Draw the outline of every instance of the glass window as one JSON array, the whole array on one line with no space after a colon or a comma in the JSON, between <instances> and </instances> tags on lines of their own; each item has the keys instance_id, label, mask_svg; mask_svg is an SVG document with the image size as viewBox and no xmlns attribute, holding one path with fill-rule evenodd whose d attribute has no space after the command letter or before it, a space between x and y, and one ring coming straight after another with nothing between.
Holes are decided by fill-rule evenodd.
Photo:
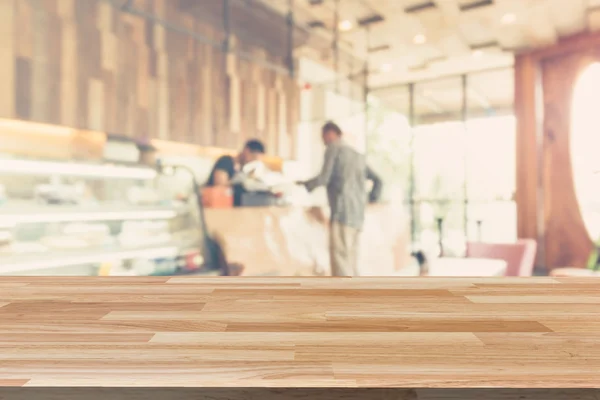
<instances>
[{"instance_id":1,"label":"glass window","mask_svg":"<svg viewBox=\"0 0 600 400\"><path fill-rule=\"evenodd\" d=\"M411 130L407 116L408 96L408 87L395 88L393 93L388 93L384 99L374 97L369 99L369 120L367 144L368 163L383 181L383 187L382 200L404 203L408 200L410 184L410 162Z\"/></svg>"},{"instance_id":2,"label":"glass window","mask_svg":"<svg viewBox=\"0 0 600 400\"><path fill-rule=\"evenodd\" d=\"M514 202L514 193L516 186L516 121L513 115L514 89L514 72L512 68L505 68L470 74L467 79L467 121L466 126L467 134L467 151L468 234L469 240L481 240L487 242L510 242L516 240L517 236L516 206Z\"/></svg>"},{"instance_id":3,"label":"glass window","mask_svg":"<svg viewBox=\"0 0 600 400\"><path fill-rule=\"evenodd\" d=\"M415 188L414 193L416 231L418 236L415 240L427 251L436 251L441 232L444 255L464 255L464 238L465 224L464 220L465 170L465 132L464 125L461 121L462 93L462 80L459 76L415 85L415 116L416 126L413 133L414 179Z\"/></svg>"},{"instance_id":4,"label":"glass window","mask_svg":"<svg viewBox=\"0 0 600 400\"><path fill-rule=\"evenodd\" d=\"M571 149L571 160L573 167L575 189L584 222L592 240L596 241L600 239L600 202L598 198L598 184L600 180L600 157L598 157L598 149L600 145L600 137L598 133L597 115L600 98L600 63L596 63L585 70L576 84L573 99L572 110L572 132L570 141Z\"/></svg>"},{"instance_id":5,"label":"glass window","mask_svg":"<svg viewBox=\"0 0 600 400\"><path fill-rule=\"evenodd\" d=\"M415 127L413 146L414 156L415 202L418 213L415 217L416 229L420 236L419 240L421 245L429 250L437 245L441 227L445 253L460 255L464 250L464 195L465 173L465 132L462 122L448 122ZM438 228L438 220L443 224Z\"/></svg>"},{"instance_id":6,"label":"glass window","mask_svg":"<svg viewBox=\"0 0 600 400\"><path fill-rule=\"evenodd\" d=\"M514 71L511 67L504 69L498 69L470 74L467 78L467 111L468 119L477 119L485 117L504 116L513 114L514 93Z\"/></svg>"},{"instance_id":7,"label":"glass window","mask_svg":"<svg viewBox=\"0 0 600 400\"><path fill-rule=\"evenodd\" d=\"M365 152L367 129L365 118L365 111L363 74L357 69L352 69L348 66L344 65L344 70L340 73L345 77L330 82L324 86L326 92L325 105L325 109L326 119L334 121L342 128L347 142L361 152Z\"/></svg>"},{"instance_id":8,"label":"glass window","mask_svg":"<svg viewBox=\"0 0 600 400\"><path fill-rule=\"evenodd\" d=\"M516 122L513 116L472 119L467 122L467 182L468 204L468 235L470 240L481 240L487 242L508 242L516 240L516 207L514 201L514 193L516 186L516 155L515 151L516 129Z\"/></svg>"},{"instance_id":9,"label":"glass window","mask_svg":"<svg viewBox=\"0 0 600 400\"><path fill-rule=\"evenodd\" d=\"M402 187L406 205L414 204L412 215L415 225L414 240L418 248L433 252L438 252L441 232L444 255L463 255L466 240L500 241L507 242L516 240L516 209L514 201L516 182L516 123L513 114L513 69L480 72L467 77L467 111L463 112L463 78L459 76L414 84L414 129L409 124L410 94L409 85L377 89L372 92L374 98L369 100L369 160L382 174L387 187ZM415 186L411 198L411 169ZM462 121L466 114L467 122Z\"/></svg>"}]
</instances>

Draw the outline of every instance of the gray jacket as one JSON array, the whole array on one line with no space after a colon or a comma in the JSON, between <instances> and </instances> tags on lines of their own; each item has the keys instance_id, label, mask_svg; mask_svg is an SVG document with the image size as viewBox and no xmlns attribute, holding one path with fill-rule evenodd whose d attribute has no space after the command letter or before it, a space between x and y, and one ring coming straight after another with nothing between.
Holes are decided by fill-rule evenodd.
<instances>
[{"instance_id":1,"label":"gray jacket","mask_svg":"<svg viewBox=\"0 0 600 400\"><path fill-rule=\"evenodd\" d=\"M326 186L329 205L331 209L331 221L361 230L364 220L364 216L367 199L365 188L367 178L373 182L373 187L368 199L373 202L378 200L381 190L381 179L366 165L364 156L340 140L328 145L325 153L323 166L320 174L305 183L307 190L311 191L320 186Z\"/></svg>"}]
</instances>

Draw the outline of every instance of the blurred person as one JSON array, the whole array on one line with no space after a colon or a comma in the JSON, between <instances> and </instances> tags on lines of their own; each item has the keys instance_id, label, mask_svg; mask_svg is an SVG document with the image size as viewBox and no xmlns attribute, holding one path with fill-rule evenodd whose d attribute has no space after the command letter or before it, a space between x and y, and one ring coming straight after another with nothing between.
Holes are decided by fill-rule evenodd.
<instances>
[{"instance_id":1,"label":"blurred person","mask_svg":"<svg viewBox=\"0 0 600 400\"><path fill-rule=\"evenodd\" d=\"M260 179L267 169L263 162L266 149L262 141L255 139L247 141L239 154L236 158L240 165L240 171L233 177L231 181L234 191L234 206L238 207L242 205L242 195L250 190L254 191L267 190L266 185L261 184Z\"/></svg>"},{"instance_id":2,"label":"blurred person","mask_svg":"<svg viewBox=\"0 0 600 400\"><path fill-rule=\"evenodd\" d=\"M229 185L231 180L236 173L236 163L234 157L226 155L217 159L211 171L208 179L205 185L207 187L221 186L225 186Z\"/></svg>"},{"instance_id":3,"label":"blurred person","mask_svg":"<svg viewBox=\"0 0 600 400\"><path fill-rule=\"evenodd\" d=\"M244 146L242 150L237 157L243 171L244 169L248 170L247 166L262 164L266 150L265 146L262 141L256 139L252 139L247 141Z\"/></svg>"},{"instance_id":4,"label":"blurred person","mask_svg":"<svg viewBox=\"0 0 600 400\"><path fill-rule=\"evenodd\" d=\"M303 183L309 192L321 186L326 186L328 201L331 210L330 225L330 260L333 276L358 276L358 256L359 236L363 225L367 198L371 202L376 202L379 198L381 191L381 179L365 164L365 157L347 144L342 140L342 132L339 126L332 122L327 122L322 128L322 138L326 148L323 165L320 173L312 179ZM368 179L373 183L368 198L366 192L366 183Z\"/></svg>"},{"instance_id":5,"label":"blurred person","mask_svg":"<svg viewBox=\"0 0 600 400\"><path fill-rule=\"evenodd\" d=\"M201 189L202 202L205 208L228 208L233 206L234 199L231 187L231 181L236 173L236 166L235 159L227 154L218 158L213 167L206 182Z\"/></svg>"}]
</instances>

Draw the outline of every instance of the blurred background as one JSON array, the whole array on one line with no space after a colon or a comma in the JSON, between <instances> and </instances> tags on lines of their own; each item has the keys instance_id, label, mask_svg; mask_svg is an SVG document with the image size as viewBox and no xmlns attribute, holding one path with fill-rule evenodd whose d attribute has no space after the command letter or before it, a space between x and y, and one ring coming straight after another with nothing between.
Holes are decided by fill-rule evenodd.
<instances>
[{"instance_id":1,"label":"blurred background","mask_svg":"<svg viewBox=\"0 0 600 400\"><path fill-rule=\"evenodd\" d=\"M324 159L320 128L329 119L340 125L348 142L363 154L384 183L380 202L368 206L359 252L361 275L507 276L596 275L600 219L597 105L600 99L600 0L0 0L0 74L3 84L0 94L0 275L325 275L329 274L327 209L324 189L310 195L292 183L316 175ZM269 190L234 203L230 188L208 190L205 185L218 158L237 155L249 139L260 139L267 151L262 161L269 171Z\"/></svg>"}]
</instances>

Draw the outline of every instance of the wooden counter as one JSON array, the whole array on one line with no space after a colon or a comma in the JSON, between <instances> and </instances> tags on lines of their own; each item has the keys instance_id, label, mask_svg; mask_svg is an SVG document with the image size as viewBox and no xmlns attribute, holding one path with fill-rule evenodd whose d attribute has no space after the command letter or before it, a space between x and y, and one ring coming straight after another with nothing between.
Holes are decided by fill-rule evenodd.
<instances>
[{"instance_id":1,"label":"wooden counter","mask_svg":"<svg viewBox=\"0 0 600 400\"><path fill-rule=\"evenodd\" d=\"M600 280L572 278L198 278L191 277L157 278L91 278L1 277L0 282L0 386L53 387L123 387L336 388L583 388L600 386ZM404 398L466 398L462 397L428 397L424 394L452 392L403 391L402 396L361 398L399 399ZM230 396L210 398L289 398L285 397L238 397Z\"/></svg>"},{"instance_id":2,"label":"wooden counter","mask_svg":"<svg viewBox=\"0 0 600 400\"><path fill-rule=\"evenodd\" d=\"M205 209L208 230L221 243L229 262L243 264L245 276L298 276L329 275L328 209L319 207L307 208L297 207L245 207L229 209ZM373 276L393 275L409 265L410 242L409 221L406 215L403 205L377 204L367 206L364 226L360 237L359 260L360 275Z\"/></svg>"}]
</instances>

